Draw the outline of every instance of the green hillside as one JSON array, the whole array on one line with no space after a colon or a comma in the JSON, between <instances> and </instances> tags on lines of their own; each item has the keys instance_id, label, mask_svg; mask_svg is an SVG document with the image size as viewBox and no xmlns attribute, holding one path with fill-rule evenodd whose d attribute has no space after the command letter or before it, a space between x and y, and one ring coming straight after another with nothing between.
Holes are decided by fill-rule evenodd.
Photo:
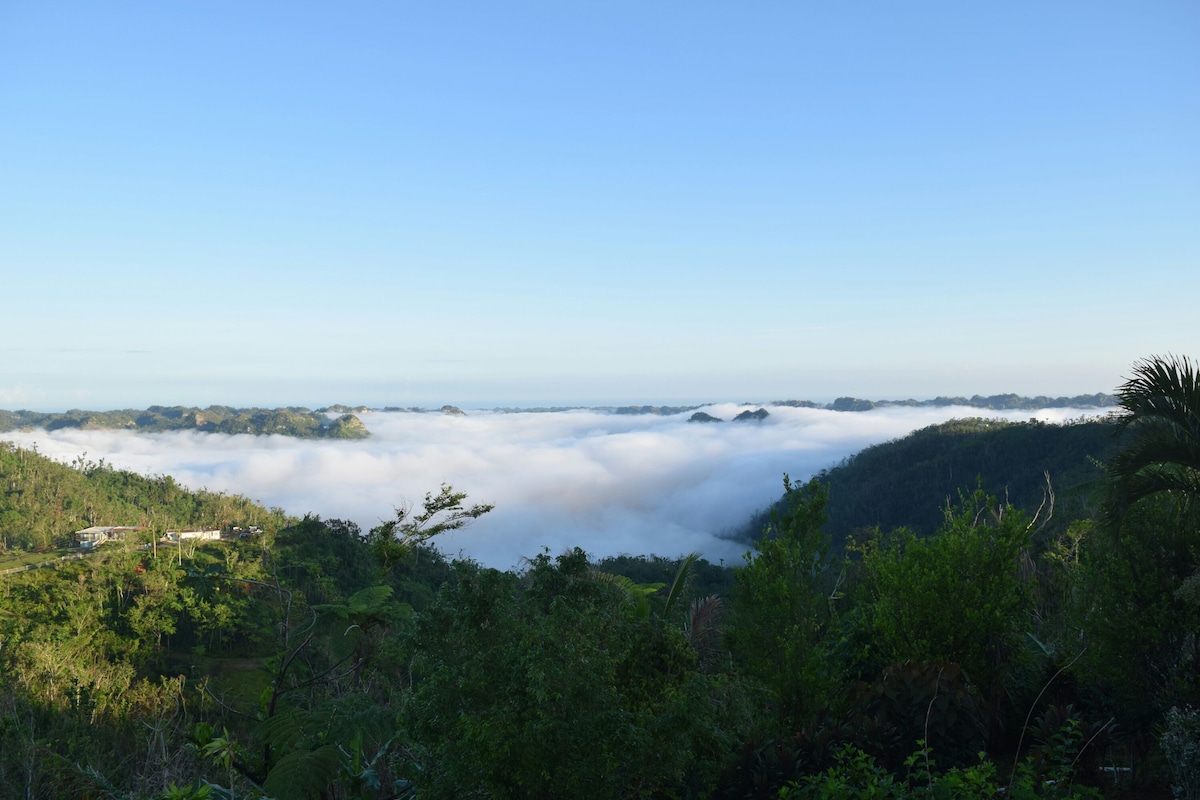
<instances>
[{"instance_id":1,"label":"green hillside","mask_svg":"<svg viewBox=\"0 0 1200 800\"><path fill-rule=\"evenodd\" d=\"M1055 494L1055 529L1094 510L1094 491L1103 472L1096 462L1106 460L1116 445L1113 426L1099 421L1076 422L1063 425L974 418L954 420L920 429L900 439L871 446L817 476L829 485L828 519L826 530L838 549L854 531L878 527L886 531L903 526L925 536L941 526L947 502L958 503L959 492L969 492L978 487L1032 515L1045 498L1047 471ZM760 535L767 513L757 515L740 534L747 542Z\"/></svg>"},{"instance_id":2,"label":"green hillside","mask_svg":"<svg viewBox=\"0 0 1200 800\"><path fill-rule=\"evenodd\" d=\"M285 518L281 509L270 510L244 497L202 490L194 491L183 488L170 476L146 476L115 469L102 461L94 462L80 458L70 465L57 462L29 449L0 441L0 550L29 550L67 545L73 532L92 525L146 525L159 532L172 528L200 526L225 528L235 525L279 526Z\"/></svg>"}]
</instances>

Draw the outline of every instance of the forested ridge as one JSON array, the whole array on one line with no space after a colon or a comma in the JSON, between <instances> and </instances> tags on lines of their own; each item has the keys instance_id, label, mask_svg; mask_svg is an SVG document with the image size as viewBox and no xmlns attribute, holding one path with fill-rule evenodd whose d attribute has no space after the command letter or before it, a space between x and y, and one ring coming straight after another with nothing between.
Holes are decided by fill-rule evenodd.
<instances>
[{"instance_id":1,"label":"forested ridge","mask_svg":"<svg viewBox=\"0 0 1200 800\"><path fill-rule=\"evenodd\" d=\"M1200 586L1195 577L1200 519L1200 383L1191 360L1170 358L1140 362L1120 392L1121 413L1102 432L1115 449L1097 455L1090 427L1011 425L997 429L1029 446L965 472L949 503L934 497L934 530L855 523L847 548L834 547L835 496L850 489L828 475L797 485L784 477L784 501L765 518L756 545L734 569L698 557L625 556L594 563L582 550L534 554L520 571L499 571L439 554L436 537L490 512L446 485L369 532L335 519L271 517L261 536L147 550L133 540L106 545L85 559L0 578L0 798L61 797L128 798L762 798L1187 797L1200 790L1200 644ZM139 478L96 464L58 465L10 446L0 456L27 492L84 521L126 525L156 497L202 524L247 524L250 501L214 517L220 497L184 500L168 478ZM1080 481L1094 484L1095 502L1054 502L1039 468L1038 494L995 493L986 469L1061 434L1087 463ZM914 436L933 464L953 428ZM898 482L918 479L889 462L883 470ZM974 436L992 425L965 421L960 432Z\"/></svg>"},{"instance_id":2,"label":"forested ridge","mask_svg":"<svg viewBox=\"0 0 1200 800\"><path fill-rule=\"evenodd\" d=\"M370 434L354 413L345 412L332 419L326 411L297 407L269 409L253 408L236 408L215 405L205 408L174 406L152 406L144 410L129 409L102 411L71 410L64 412L0 411L0 432L20 429L25 430L39 428L51 431L67 428L133 430L145 433L154 433L181 430L193 430L209 433L265 435L270 434L306 438L362 439Z\"/></svg>"},{"instance_id":3,"label":"forested ridge","mask_svg":"<svg viewBox=\"0 0 1200 800\"><path fill-rule=\"evenodd\" d=\"M1052 533L1060 533L1069 521L1091 515L1099 505L1105 474L1103 464L1117 448L1117 427L1112 421L1084 418L1059 425L1032 420L1021 422L981 418L963 418L928 426L898 439L869 446L817 475L829 487L828 518L825 529L837 550L842 550L850 536L877 528L889 530L902 526L922 535L930 535L941 525L947 505L958 501L960 492L978 488L1017 507L1033 512L1053 493L1056 520L1049 525ZM769 509L755 516L737 535L748 544L758 537L770 514Z\"/></svg>"},{"instance_id":4,"label":"forested ridge","mask_svg":"<svg viewBox=\"0 0 1200 800\"><path fill-rule=\"evenodd\" d=\"M871 400L846 396L824 403L808 400L778 400L764 403L771 406L821 409L842 412L858 412L887 407L941 407L960 406L991 410L1036 410L1050 408L1107 408L1116 404L1116 397L1103 393L1053 397L1044 396L1028 397L1010 393L996 395L945 396L923 399L889 399ZM609 412L622 415L648 415L671 416L695 411L704 405L665 406L647 405L629 405L625 406L592 406L590 410ZM498 407L492 411L508 413L538 413L577 410L580 406L554 406L550 407ZM393 407L382 409L386 411L422 411L418 408L402 409ZM339 406L328 409L364 411L365 407L354 409Z\"/></svg>"},{"instance_id":5,"label":"forested ridge","mask_svg":"<svg viewBox=\"0 0 1200 800\"><path fill-rule=\"evenodd\" d=\"M52 431L66 428L128 430L150 433L189 430L211 433L290 436L300 438L361 439L370 435L358 415L372 412L465 414L460 408L446 404L437 409L387 406L381 409L336 404L315 410L297 406L278 408L240 408L212 405L205 408L155 405L143 410L125 409L99 411L74 409L62 412L0 409L0 431L42 429ZM922 400L872 400L844 397L822 404L806 400L775 401L767 405L828 409L836 411L862 411L891 406L920 407L960 406L994 410L1058 408L1099 408L1114 405L1113 395L1098 393L1071 397L1026 397L1014 394L964 397L940 397ZM664 406L642 405L588 407L592 410L623 415L674 415L696 410L702 406ZM577 406L517 408L493 408L502 413L531 413L565 411L581 408Z\"/></svg>"}]
</instances>

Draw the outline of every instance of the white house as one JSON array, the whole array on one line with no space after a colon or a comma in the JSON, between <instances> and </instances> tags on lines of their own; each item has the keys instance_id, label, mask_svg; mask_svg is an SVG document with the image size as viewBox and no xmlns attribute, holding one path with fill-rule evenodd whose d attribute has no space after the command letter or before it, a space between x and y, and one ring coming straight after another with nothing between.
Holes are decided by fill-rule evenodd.
<instances>
[{"instance_id":1,"label":"white house","mask_svg":"<svg viewBox=\"0 0 1200 800\"><path fill-rule=\"evenodd\" d=\"M218 528L217 530L197 530L175 531L167 531L162 540L171 543L177 543L190 540L206 541L221 540L221 532Z\"/></svg>"},{"instance_id":2,"label":"white house","mask_svg":"<svg viewBox=\"0 0 1200 800\"><path fill-rule=\"evenodd\" d=\"M84 550L90 550L100 545L108 542L124 540L126 533L147 530L145 526L92 526L74 533L75 546Z\"/></svg>"}]
</instances>

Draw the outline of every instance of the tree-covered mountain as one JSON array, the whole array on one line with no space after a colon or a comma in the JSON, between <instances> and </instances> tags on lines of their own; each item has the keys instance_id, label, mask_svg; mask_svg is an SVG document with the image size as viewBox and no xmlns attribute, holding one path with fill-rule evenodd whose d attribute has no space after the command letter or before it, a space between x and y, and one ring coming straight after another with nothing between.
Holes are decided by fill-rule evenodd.
<instances>
[{"instance_id":1,"label":"tree-covered mountain","mask_svg":"<svg viewBox=\"0 0 1200 800\"><path fill-rule=\"evenodd\" d=\"M51 460L35 451L0 441L0 550L28 550L67 545L73 532L94 525L123 526L147 526L160 534L171 528L194 527L228 528L234 526L277 527L287 519L282 509L268 509L240 495L183 489L171 476L143 476L79 457L70 465Z\"/></svg>"},{"instance_id":2,"label":"tree-covered mountain","mask_svg":"<svg viewBox=\"0 0 1200 800\"><path fill-rule=\"evenodd\" d=\"M1084 395L1051 397L1045 396L1028 397L1010 393L990 396L975 395L970 397L956 396L941 396L930 399L873 400L850 397L840 397L829 403L820 403L808 400L779 400L761 404L742 404L782 407L821 409L843 412L858 412L887 407L943 407L958 406L991 410L1035 410L1049 408L1110 408L1116 405L1118 399L1111 394L1097 393ZM636 406L600 406L594 407L572 406L538 407L503 407L491 409L496 412L512 413L560 412L584 408L623 415L646 415L671 416L701 409L703 405L673 406L640 405ZM399 409L389 408L383 410L400 410L421 411L425 409Z\"/></svg>"},{"instance_id":3,"label":"tree-covered mountain","mask_svg":"<svg viewBox=\"0 0 1200 800\"><path fill-rule=\"evenodd\" d=\"M822 407L837 411L865 411L880 407L938 407L961 406L992 410L1035 410L1049 408L1111 408L1117 404L1117 397L1111 394L1099 393L1085 395L1052 397L1044 396L1028 397L1009 393L989 396L975 395L969 398L960 396L944 396L923 400L908 399L904 400L869 400L851 397L842 397ZM805 401L783 401L775 404L811 407L819 407Z\"/></svg>"},{"instance_id":4,"label":"tree-covered mountain","mask_svg":"<svg viewBox=\"0 0 1200 800\"><path fill-rule=\"evenodd\" d=\"M105 411L70 410L65 412L0 411L0 432L12 430L43 428L50 431L66 428L131 430L146 433L186 430L214 433L265 435L271 434L307 438L359 439L368 437L369 433L358 417L348 411L333 419L327 413L300 407L270 409L252 408L235 408L215 405L205 408L152 406L145 410L128 409Z\"/></svg>"},{"instance_id":5,"label":"tree-covered mountain","mask_svg":"<svg viewBox=\"0 0 1200 800\"><path fill-rule=\"evenodd\" d=\"M996 419L971 418L954 420L920 429L900 439L870 446L817 476L829 487L827 532L839 549L854 532L878 527L885 531L904 526L924 536L941 526L947 505L957 503L960 495L979 488L1033 514L1046 498L1048 472L1059 526L1095 510L1097 482L1105 475L1099 464L1108 458L1116 446L1114 425L1100 421L1082 421L1059 425L1036 421L1012 422ZM738 535L748 542L759 536L770 512L758 514Z\"/></svg>"}]
</instances>

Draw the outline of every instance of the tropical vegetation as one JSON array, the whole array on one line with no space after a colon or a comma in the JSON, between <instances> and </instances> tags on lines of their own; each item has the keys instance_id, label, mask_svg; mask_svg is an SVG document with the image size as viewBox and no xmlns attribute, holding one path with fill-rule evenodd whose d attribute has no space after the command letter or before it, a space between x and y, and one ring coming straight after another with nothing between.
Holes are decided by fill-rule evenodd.
<instances>
[{"instance_id":1,"label":"tropical vegetation","mask_svg":"<svg viewBox=\"0 0 1200 800\"><path fill-rule=\"evenodd\" d=\"M311 515L297 520L239 497L186 490L165 476L138 476L85 460L59 465L28 449L0 445L0 528L5 556L46 558L0 576L0 798L975 798L1192 797L1200 790L1200 580L1196 576L1200 507L1196 502L1197 384L1193 361L1170 356L1138 362L1121 390L1118 420L1062 426L963 421L865 452L839 469L804 483L785 478L782 502L762 517L757 540L737 567L709 563L695 553L677 558L630 555L594 561L582 550L533 554L520 570L501 571L441 555L436 538L490 513L448 485L371 530ZM937 514L927 526L872 512L832 536L844 491L885 485L889 476ZM140 525L147 530L69 561L53 560L77 526ZM164 545L156 537L169 526L222 528L221 541ZM997 491L988 470L1021 471L1031 490ZM925 456L897 461L900 448Z\"/></svg>"}]
</instances>

